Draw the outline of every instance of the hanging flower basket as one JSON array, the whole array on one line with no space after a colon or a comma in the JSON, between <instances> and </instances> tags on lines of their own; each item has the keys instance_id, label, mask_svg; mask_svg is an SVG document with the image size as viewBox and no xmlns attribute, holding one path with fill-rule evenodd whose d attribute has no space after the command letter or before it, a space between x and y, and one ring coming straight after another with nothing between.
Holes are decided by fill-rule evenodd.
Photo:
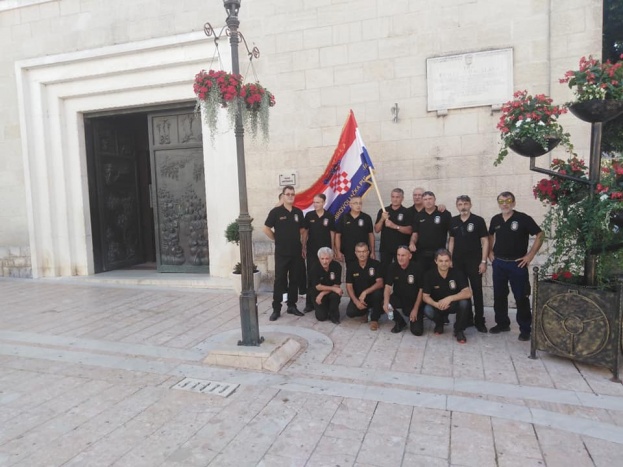
<instances>
[{"instance_id":1,"label":"hanging flower basket","mask_svg":"<svg viewBox=\"0 0 623 467\"><path fill-rule=\"evenodd\" d=\"M195 77L193 89L197 97L197 107L203 111L204 116L204 120L210 131L211 140L213 141L217 131L218 121L218 112L220 108L226 108L228 112L230 125L232 126L235 120L236 106L236 100L239 96L242 80L242 76L238 74L233 74L220 70L209 70L208 72L201 70Z\"/></svg>"},{"instance_id":2,"label":"hanging flower basket","mask_svg":"<svg viewBox=\"0 0 623 467\"><path fill-rule=\"evenodd\" d=\"M274 95L269 91L258 83L249 83L242 86L240 93L240 97L243 101L243 119L245 126L250 132L253 139L257 139L258 127L261 132L264 141L267 141L269 136L269 109L276 104Z\"/></svg>"},{"instance_id":3,"label":"hanging flower basket","mask_svg":"<svg viewBox=\"0 0 623 467\"><path fill-rule=\"evenodd\" d=\"M608 121L623 113L623 100L613 100L591 99L589 100L581 101L568 104L568 107L571 113L583 121L593 123Z\"/></svg>"},{"instance_id":4,"label":"hanging flower basket","mask_svg":"<svg viewBox=\"0 0 623 467\"><path fill-rule=\"evenodd\" d=\"M525 139L512 141L508 146L511 150L520 155L527 157L539 157L551 151L560 143L561 139L559 138L547 138L544 145L530 137L526 137Z\"/></svg>"}]
</instances>

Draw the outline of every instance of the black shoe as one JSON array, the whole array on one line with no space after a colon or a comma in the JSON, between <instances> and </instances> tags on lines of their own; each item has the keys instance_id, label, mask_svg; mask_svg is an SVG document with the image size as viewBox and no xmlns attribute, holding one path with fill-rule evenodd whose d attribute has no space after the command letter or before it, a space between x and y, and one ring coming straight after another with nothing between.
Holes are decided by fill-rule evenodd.
<instances>
[{"instance_id":1,"label":"black shoe","mask_svg":"<svg viewBox=\"0 0 623 467\"><path fill-rule=\"evenodd\" d=\"M436 324L434 330L434 334L440 335L443 334L444 330L443 324Z\"/></svg>"},{"instance_id":2,"label":"black shoe","mask_svg":"<svg viewBox=\"0 0 623 467\"><path fill-rule=\"evenodd\" d=\"M459 331L455 332L456 341L462 344L466 343L466 339L465 335L463 331Z\"/></svg>"},{"instance_id":3,"label":"black shoe","mask_svg":"<svg viewBox=\"0 0 623 467\"><path fill-rule=\"evenodd\" d=\"M518 339L520 341L529 341L531 336L530 333L522 332L520 332Z\"/></svg>"},{"instance_id":4,"label":"black shoe","mask_svg":"<svg viewBox=\"0 0 623 467\"><path fill-rule=\"evenodd\" d=\"M281 314L279 310L274 310L272 314L270 316L269 320L271 321L275 321L279 318Z\"/></svg>"},{"instance_id":5,"label":"black shoe","mask_svg":"<svg viewBox=\"0 0 623 467\"><path fill-rule=\"evenodd\" d=\"M422 336L423 334L423 320L419 320L412 324L412 333L416 336Z\"/></svg>"},{"instance_id":6,"label":"black shoe","mask_svg":"<svg viewBox=\"0 0 623 467\"><path fill-rule=\"evenodd\" d=\"M311 306L306 306L303 311L305 312L303 313L308 313L314 311L314 308Z\"/></svg>"},{"instance_id":7,"label":"black shoe","mask_svg":"<svg viewBox=\"0 0 623 467\"><path fill-rule=\"evenodd\" d=\"M340 324L340 320L339 316L337 317L331 317L330 320L333 324L339 325Z\"/></svg>"},{"instance_id":8,"label":"black shoe","mask_svg":"<svg viewBox=\"0 0 623 467\"><path fill-rule=\"evenodd\" d=\"M489 333L494 334L498 334L502 332L508 332L510 331L510 327L509 326L505 326L497 325L489 329Z\"/></svg>"},{"instance_id":9,"label":"black shoe","mask_svg":"<svg viewBox=\"0 0 623 467\"><path fill-rule=\"evenodd\" d=\"M478 323L480 324L475 324L475 327L478 332L482 333L486 333L488 332L487 328L484 323Z\"/></svg>"},{"instance_id":10,"label":"black shoe","mask_svg":"<svg viewBox=\"0 0 623 467\"><path fill-rule=\"evenodd\" d=\"M298 310L296 306L289 306L287 309L287 313L290 314L292 314L296 316L304 316L304 314Z\"/></svg>"},{"instance_id":11,"label":"black shoe","mask_svg":"<svg viewBox=\"0 0 623 467\"><path fill-rule=\"evenodd\" d=\"M391 329L391 333L399 333L403 331L406 327L406 323L404 322L396 322L395 326Z\"/></svg>"}]
</instances>

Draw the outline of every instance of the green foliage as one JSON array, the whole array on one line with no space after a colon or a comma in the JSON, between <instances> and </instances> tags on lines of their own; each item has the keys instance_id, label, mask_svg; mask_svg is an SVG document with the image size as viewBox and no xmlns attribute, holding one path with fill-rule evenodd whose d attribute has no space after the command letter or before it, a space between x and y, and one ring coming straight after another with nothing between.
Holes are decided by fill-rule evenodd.
<instances>
[{"instance_id":1,"label":"green foliage","mask_svg":"<svg viewBox=\"0 0 623 467\"><path fill-rule=\"evenodd\" d=\"M241 262L238 262L234 267L232 272L234 273L232 274L241 274L242 268ZM259 270L256 264L253 264L253 271L254 273L259 272Z\"/></svg>"},{"instance_id":2,"label":"green foliage","mask_svg":"<svg viewBox=\"0 0 623 467\"><path fill-rule=\"evenodd\" d=\"M239 245L240 240L239 227L237 221L232 221L227 227L224 233L227 243L233 243Z\"/></svg>"}]
</instances>

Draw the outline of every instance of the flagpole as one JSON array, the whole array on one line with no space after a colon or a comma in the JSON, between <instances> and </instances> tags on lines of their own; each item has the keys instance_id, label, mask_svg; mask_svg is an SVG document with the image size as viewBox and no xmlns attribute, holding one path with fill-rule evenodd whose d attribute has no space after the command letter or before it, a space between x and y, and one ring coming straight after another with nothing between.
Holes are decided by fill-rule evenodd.
<instances>
[{"instance_id":1,"label":"flagpole","mask_svg":"<svg viewBox=\"0 0 623 467\"><path fill-rule=\"evenodd\" d=\"M380 205L383 212L386 212L381 196L380 191L379 191L373 169L370 169L370 173L373 184L374 187L377 194Z\"/></svg>"}]
</instances>

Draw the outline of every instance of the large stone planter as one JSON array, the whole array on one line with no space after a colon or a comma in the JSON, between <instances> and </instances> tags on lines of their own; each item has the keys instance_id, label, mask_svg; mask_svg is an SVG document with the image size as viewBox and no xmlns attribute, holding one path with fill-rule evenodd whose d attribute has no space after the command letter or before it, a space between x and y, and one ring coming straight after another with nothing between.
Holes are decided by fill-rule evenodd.
<instances>
[{"instance_id":1,"label":"large stone planter","mask_svg":"<svg viewBox=\"0 0 623 467\"><path fill-rule=\"evenodd\" d=\"M538 268L534 268L535 276L535 287L533 297L533 328L531 338L531 358L536 358L536 351L540 350L577 361L608 368L613 374L613 381L619 381L619 364L622 349L620 345L622 318L621 306L623 302L621 280L617 281L617 291L599 290L594 287L587 287L548 280L537 280Z\"/></svg>"},{"instance_id":2,"label":"large stone planter","mask_svg":"<svg viewBox=\"0 0 623 467\"><path fill-rule=\"evenodd\" d=\"M242 291L242 274L237 274L231 273L233 288L237 295L240 295ZM261 272L258 271L253 273L253 281L254 289L257 295L259 290L261 282Z\"/></svg>"}]
</instances>

